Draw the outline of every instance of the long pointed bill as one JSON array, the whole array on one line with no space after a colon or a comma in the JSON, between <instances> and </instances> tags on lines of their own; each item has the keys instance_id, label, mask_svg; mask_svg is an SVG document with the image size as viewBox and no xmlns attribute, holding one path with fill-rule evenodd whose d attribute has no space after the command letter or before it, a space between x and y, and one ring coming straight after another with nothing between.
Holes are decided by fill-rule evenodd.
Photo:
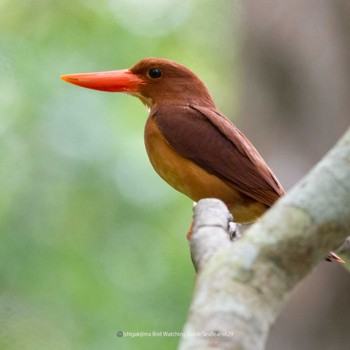
<instances>
[{"instance_id":1,"label":"long pointed bill","mask_svg":"<svg viewBox=\"0 0 350 350\"><path fill-rule=\"evenodd\" d=\"M114 92L136 92L139 85L143 83L143 80L136 75L125 69L126 70L121 70L101 72L86 73L76 74L62 75L60 78L65 81L72 84L87 88L92 89L103 91Z\"/></svg>"}]
</instances>

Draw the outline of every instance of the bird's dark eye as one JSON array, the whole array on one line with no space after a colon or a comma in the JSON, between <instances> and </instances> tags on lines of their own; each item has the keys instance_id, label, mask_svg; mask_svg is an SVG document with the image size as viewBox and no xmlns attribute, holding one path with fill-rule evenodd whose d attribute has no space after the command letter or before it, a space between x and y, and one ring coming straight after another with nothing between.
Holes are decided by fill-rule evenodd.
<instances>
[{"instance_id":1,"label":"bird's dark eye","mask_svg":"<svg viewBox=\"0 0 350 350\"><path fill-rule=\"evenodd\" d=\"M162 75L162 71L158 68L153 68L148 71L148 73L149 77L153 79L156 79L161 77Z\"/></svg>"}]
</instances>

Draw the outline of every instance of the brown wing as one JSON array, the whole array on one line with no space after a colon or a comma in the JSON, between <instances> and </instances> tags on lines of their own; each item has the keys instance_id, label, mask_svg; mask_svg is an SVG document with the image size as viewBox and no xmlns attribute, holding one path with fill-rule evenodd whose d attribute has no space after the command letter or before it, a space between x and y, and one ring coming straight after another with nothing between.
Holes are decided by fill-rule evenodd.
<instances>
[{"instance_id":1,"label":"brown wing","mask_svg":"<svg viewBox=\"0 0 350 350\"><path fill-rule=\"evenodd\" d=\"M223 115L215 109L196 106L175 106L163 106L155 110L152 114L158 127L163 134L167 142L182 156L190 159L198 165L229 183L232 187L262 203L271 206L284 192L282 187L262 158L246 137Z\"/></svg>"}]
</instances>

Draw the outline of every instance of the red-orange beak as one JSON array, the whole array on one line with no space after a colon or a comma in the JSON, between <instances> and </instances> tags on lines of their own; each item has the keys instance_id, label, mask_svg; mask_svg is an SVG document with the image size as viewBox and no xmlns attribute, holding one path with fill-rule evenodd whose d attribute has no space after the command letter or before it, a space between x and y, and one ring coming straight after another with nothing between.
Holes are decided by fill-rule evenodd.
<instances>
[{"instance_id":1,"label":"red-orange beak","mask_svg":"<svg viewBox=\"0 0 350 350\"><path fill-rule=\"evenodd\" d=\"M126 70L121 70L101 72L86 73L76 74L62 75L60 78L63 80L72 84L87 88L92 89L103 91L114 92L136 92L139 85L143 83L143 80L136 75L125 69Z\"/></svg>"}]
</instances>

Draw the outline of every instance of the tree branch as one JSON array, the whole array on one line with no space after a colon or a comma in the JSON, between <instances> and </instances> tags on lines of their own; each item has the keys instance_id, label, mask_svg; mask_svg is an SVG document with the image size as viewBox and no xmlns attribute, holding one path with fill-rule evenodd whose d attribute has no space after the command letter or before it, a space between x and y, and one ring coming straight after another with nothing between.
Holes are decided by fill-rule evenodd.
<instances>
[{"instance_id":1,"label":"tree branch","mask_svg":"<svg viewBox=\"0 0 350 350\"><path fill-rule=\"evenodd\" d=\"M193 233L190 240L190 245L191 257L196 271L198 271L207 263L210 258L229 246L230 242L230 237L228 233L229 223L232 217L224 203L217 199L203 199L196 206L194 212L193 229Z\"/></svg>"},{"instance_id":2,"label":"tree branch","mask_svg":"<svg viewBox=\"0 0 350 350\"><path fill-rule=\"evenodd\" d=\"M188 320L184 330L189 335L181 340L180 349L263 349L271 325L275 320L295 285L321 260L325 257L327 252L339 246L350 232L350 135L350 129L327 156L285 196L281 199L255 224L248 230L241 239L231 244L224 231L228 224L227 210L223 209L219 217L202 220L201 211L209 205L209 213L221 206L214 200L199 202L195 210L195 220L191 242L191 253L199 271L197 278L195 291ZM207 238L214 234L220 236L215 239ZM213 248L212 244L219 244Z\"/></svg>"}]
</instances>

